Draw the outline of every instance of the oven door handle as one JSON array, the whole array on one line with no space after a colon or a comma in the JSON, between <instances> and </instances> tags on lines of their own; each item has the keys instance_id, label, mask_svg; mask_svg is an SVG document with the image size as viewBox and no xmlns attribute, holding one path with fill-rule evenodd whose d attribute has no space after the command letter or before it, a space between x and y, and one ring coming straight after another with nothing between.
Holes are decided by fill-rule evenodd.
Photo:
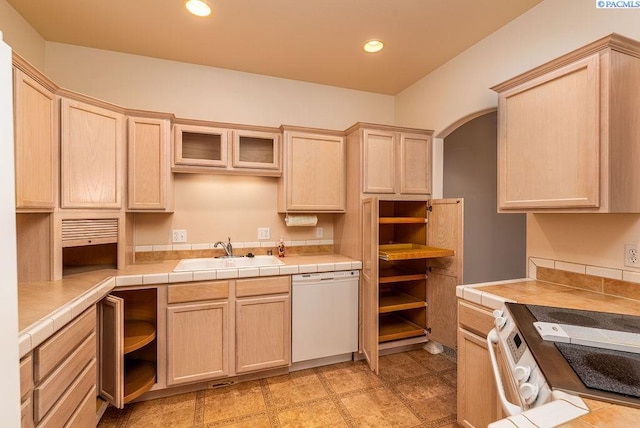
<instances>
[{"instance_id":1,"label":"oven door handle","mask_svg":"<svg viewBox=\"0 0 640 428\"><path fill-rule=\"evenodd\" d=\"M506 396L497 360L493 346L499 344L499 337L497 332L494 327L489 333L487 337L487 343L493 370L494 377L496 384L499 397L502 407L509 417L519 414L523 411L523 408L510 402L506 397Z\"/></svg>"}]
</instances>

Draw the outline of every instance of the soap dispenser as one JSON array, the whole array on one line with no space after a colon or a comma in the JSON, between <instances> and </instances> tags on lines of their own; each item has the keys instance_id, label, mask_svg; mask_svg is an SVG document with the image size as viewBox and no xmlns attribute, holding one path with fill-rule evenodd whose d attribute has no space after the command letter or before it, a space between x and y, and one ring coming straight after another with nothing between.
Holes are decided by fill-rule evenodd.
<instances>
[{"instance_id":1,"label":"soap dispenser","mask_svg":"<svg viewBox=\"0 0 640 428\"><path fill-rule=\"evenodd\" d=\"M277 245L278 255L278 257L285 257L285 246L283 238L281 236L280 240Z\"/></svg>"}]
</instances>

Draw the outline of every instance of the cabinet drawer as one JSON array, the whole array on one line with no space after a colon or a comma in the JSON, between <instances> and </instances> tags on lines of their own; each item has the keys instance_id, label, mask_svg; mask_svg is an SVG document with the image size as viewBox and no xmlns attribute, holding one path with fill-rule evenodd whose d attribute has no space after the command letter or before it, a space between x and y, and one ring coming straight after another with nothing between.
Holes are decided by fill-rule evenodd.
<instances>
[{"instance_id":1,"label":"cabinet drawer","mask_svg":"<svg viewBox=\"0 0 640 428\"><path fill-rule=\"evenodd\" d=\"M290 276L282 276L278 277L261 278L236 280L236 297L244 297L262 295L272 294L289 293L290 289Z\"/></svg>"},{"instance_id":2,"label":"cabinet drawer","mask_svg":"<svg viewBox=\"0 0 640 428\"><path fill-rule=\"evenodd\" d=\"M229 281L206 281L208 282L203 282L184 284L168 285L168 304L222 299L225 299L229 297Z\"/></svg>"},{"instance_id":3,"label":"cabinet drawer","mask_svg":"<svg viewBox=\"0 0 640 428\"><path fill-rule=\"evenodd\" d=\"M21 428L34 428L33 413L33 408L32 401L30 396L25 400L21 403Z\"/></svg>"},{"instance_id":4,"label":"cabinet drawer","mask_svg":"<svg viewBox=\"0 0 640 428\"><path fill-rule=\"evenodd\" d=\"M54 405L62 395L76 379L77 374L90 362L95 360L96 350L96 336L94 332L41 384L36 387L34 395L35 406L34 410L36 420L40 420Z\"/></svg>"},{"instance_id":5,"label":"cabinet drawer","mask_svg":"<svg viewBox=\"0 0 640 428\"><path fill-rule=\"evenodd\" d=\"M94 386L84 398L76 412L70 418L65 426L67 428L83 428L96 426L96 406L95 402L96 398L96 390Z\"/></svg>"},{"instance_id":6,"label":"cabinet drawer","mask_svg":"<svg viewBox=\"0 0 640 428\"><path fill-rule=\"evenodd\" d=\"M37 348L34 352L34 361L35 367L34 374L36 383L43 379L90 334L95 331L96 317L96 311L94 305L75 320L61 330Z\"/></svg>"},{"instance_id":7,"label":"cabinet drawer","mask_svg":"<svg viewBox=\"0 0 640 428\"><path fill-rule=\"evenodd\" d=\"M26 394L32 390L34 385L33 380L33 371L32 358L30 354L20 361L20 389L21 397L25 397Z\"/></svg>"},{"instance_id":8,"label":"cabinet drawer","mask_svg":"<svg viewBox=\"0 0 640 428\"><path fill-rule=\"evenodd\" d=\"M38 423L38 428L58 428L65 425L86 396L89 391L94 391L96 379L96 363L94 359L81 373L39 425ZM94 426L95 422L90 426Z\"/></svg>"},{"instance_id":9,"label":"cabinet drawer","mask_svg":"<svg viewBox=\"0 0 640 428\"><path fill-rule=\"evenodd\" d=\"M481 334L485 339L489 332L494 326L494 318L490 310L468 304L463 302L459 302L458 307L458 316L459 324L466 329Z\"/></svg>"}]
</instances>

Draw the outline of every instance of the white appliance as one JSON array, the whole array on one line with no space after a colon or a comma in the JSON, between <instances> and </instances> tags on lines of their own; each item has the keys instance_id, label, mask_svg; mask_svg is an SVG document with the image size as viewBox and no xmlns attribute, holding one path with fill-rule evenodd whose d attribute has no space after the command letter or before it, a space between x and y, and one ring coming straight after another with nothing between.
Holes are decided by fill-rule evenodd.
<instances>
[{"instance_id":1,"label":"white appliance","mask_svg":"<svg viewBox=\"0 0 640 428\"><path fill-rule=\"evenodd\" d=\"M509 427L553 427L588 413L588 408L581 398L558 390L551 389L508 308L504 306L494 311L495 328L490 331L487 338L488 347L500 402L508 418L502 420L489 425L490 428ZM501 355L500 362L494 348L497 344Z\"/></svg>"},{"instance_id":2,"label":"white appliance","mask_svg":"<svg viewBox=\"0 0 640 428\"><path fill-rule=\"evenodd\" d=\"M358 270L293 275L292 280L292 362L294 363L331 357L341 358L343 361L352 358L352 353L358 351L358 302L359 272Z\"/></svg>"}]
</instances>

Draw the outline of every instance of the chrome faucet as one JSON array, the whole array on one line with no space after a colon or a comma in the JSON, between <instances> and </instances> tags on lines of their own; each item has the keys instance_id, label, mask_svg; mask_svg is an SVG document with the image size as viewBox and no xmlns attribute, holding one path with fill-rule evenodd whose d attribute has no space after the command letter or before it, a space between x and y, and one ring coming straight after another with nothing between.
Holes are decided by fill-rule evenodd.
<instances>
[{"instance_id":1,"label":"chrome faucet","mask_svg":"<svg viewBox=\"0 0 640 428\"><path fill-rule=\"evenodd\" d=\"M219 241L214 244L214 248L217 248L219 244L220 245L222 246L226 253L226 257L232 257L233 255L233 250L232 245L230 239L230 237L228 237L228 242L227 244L223 243L225 242Z\"/></svg>"}]
</instances>

